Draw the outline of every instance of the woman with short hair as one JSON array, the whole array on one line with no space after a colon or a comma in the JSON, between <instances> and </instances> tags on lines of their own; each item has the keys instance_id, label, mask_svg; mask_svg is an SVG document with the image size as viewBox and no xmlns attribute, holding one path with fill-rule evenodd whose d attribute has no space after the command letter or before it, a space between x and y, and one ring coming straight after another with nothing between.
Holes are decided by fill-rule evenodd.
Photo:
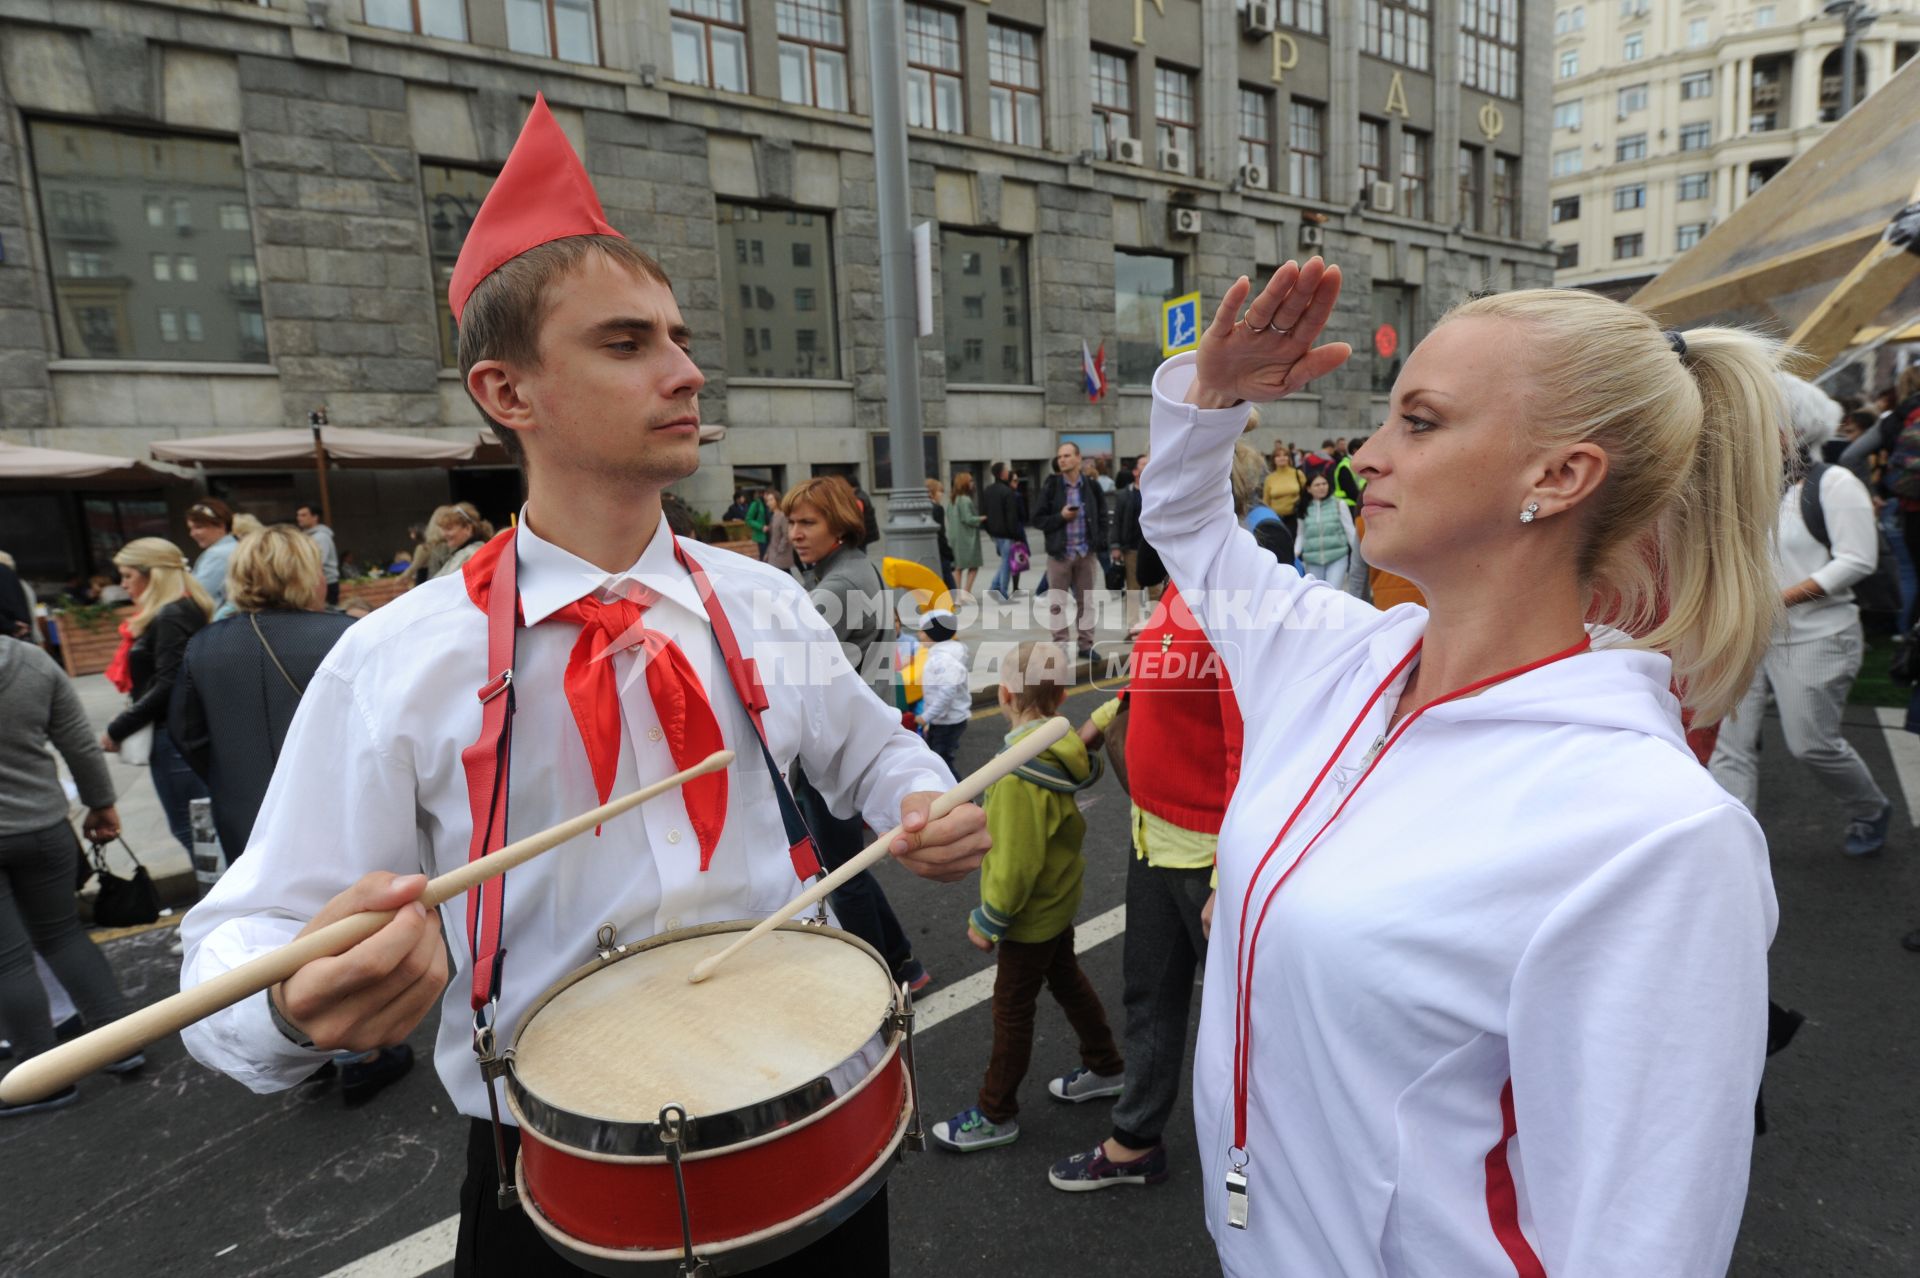
<instances>
[{"instance_id":1,"label":"woman with short hair","mask_svg":"<svg viewBox=\"0 0 1920 1278\"><path fill-rule=\"evenodd\" d=\"M238 542L234 530L236 515L222 499L208 497L197 501L188 508L185 519L188 535L201 550L193 565L193 575L218 607L224 599L224 583L227 563Z\"/></svg>"},{"instance_id":2,"label":"woman with short hair","mask_svg":"<svg viewBox=\"0 0 1920 1278\"><path fill-rule=\"evenodd\" d=\"M466 503L440 507L434 514L434 526L448 553L432 572L432 577L439 578L458 572L491 536L491 530Z\"/></svg>"},{"instance_id":3,"label":"woman with short hair","mask_svg":"<svg viewBox=\"0 0 1920 1278\"><path fill-rule=\"evenodd\" d=\"M190 800L206 797L206 789L173 742L166 721L174 685L189 640L209 623L216 604L201 582L190 572L184 554L169 540L151 537L129 542L114 558L121 584L135 603L135 612L126 620L125 663L131 694L130 704L109 723L101 739L102 749L118 753L121 743L143 728L153 728L148 768L172 834L191 855L193 842L189 814Z\"/></svg>"},{"instance_id":4,"label":"woman with short hair","mask_svg":"<svg viewBox=\"0 0 1920 1278\"><path fill-rule=\"evenodd\" d=\"M1249 402L1298 392L1348 359L1346 343L1316 344L1335 309L1341 274L1319 260L1283 265L1257 297L1244 277L1229 288L1196 353L1177 355L1156 373L1142 526L1225 665L1245 722L1242 770L1222 826L1194 1094L1207 1218L1227 1278L1295 1274L1433 1278L1514 1274L1725 1274L1744 1207L1767 1025L1767 950L1777 917L1764 837L1750 814L1693 761L1679 719L1683 703L1705 721L1725 715L1749 684L1781 607L1770 553L1781 461L1774 343L1734 328L1665 332L1644 313L1584 289L1526 290L1477 297L1454 308L1409 355L1392 391L1390 419L1358 452L1368 560L1417 584L1428 602L1381 611L1274 561L1235 520L1226 481ZM1590 636L1585 620L1598 603L1619 629Z\"/></svg>"}]
</instances>

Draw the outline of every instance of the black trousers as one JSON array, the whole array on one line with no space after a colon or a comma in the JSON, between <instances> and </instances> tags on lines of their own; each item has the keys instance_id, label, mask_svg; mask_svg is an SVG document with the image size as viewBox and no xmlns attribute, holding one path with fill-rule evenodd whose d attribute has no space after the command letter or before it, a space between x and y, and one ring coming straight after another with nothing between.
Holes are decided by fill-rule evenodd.
<instances>
[{"instance_id":1,"label":"black trousers","mask_svg":"<svg viewBox=\"0 0 1920 1278\"><path fill-rule=\"evenodd\" d=\"M461 1188L461 1218L454 1265L455 1278L559 1278L590 1273L561 1258L521 1207L499 1208L496 1195L498 1184L491 1125L486 1120L470 1120L466 1175ZM751 1272L768 1278L890 1278L890 1261L887 1195L885 1186L839 1229L787 1258ZM519 1129L506 1126L506 1155L510 1166L519 1146Z\"/></svg>"}]
</instances>

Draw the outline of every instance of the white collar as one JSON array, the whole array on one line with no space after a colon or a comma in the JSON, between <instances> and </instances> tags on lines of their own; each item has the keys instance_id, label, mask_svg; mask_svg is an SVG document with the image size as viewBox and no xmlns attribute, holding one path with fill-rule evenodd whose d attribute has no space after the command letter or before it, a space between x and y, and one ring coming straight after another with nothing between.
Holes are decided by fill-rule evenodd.
<instances>
[{"instance_id":1,"label":"white collar","mask_svg":"<svg viewBox=\"0 0 1920 1278\"><path fill-rule=\"evenodd\" d=\"M674 537L663 514L652 538L631 567L620 573L609 573L537 535L530 526L523 506L515 539L518 558L517 584L525 624L532 627L572 602L597 592L618 593L618 587L629 581L645 585L704 623L708 618L691 578L674 556Z\"/></svg>"}]
</instances>

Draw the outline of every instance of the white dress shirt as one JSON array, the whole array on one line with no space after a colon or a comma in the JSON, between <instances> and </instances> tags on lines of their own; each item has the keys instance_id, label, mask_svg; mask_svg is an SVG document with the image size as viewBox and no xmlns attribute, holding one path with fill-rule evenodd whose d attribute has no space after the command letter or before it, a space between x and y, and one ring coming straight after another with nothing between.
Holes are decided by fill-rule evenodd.
<instances>
[{"instance_id":1,"label":"white dress shirt","mask_svg":"<svg viewBox=\"0 0 1920 1278\"><path fill-rule=\"evenodd\" d=\"M535 535L523 516L518 533L518 589L527 628L518 632L508 840L541 831L600 802L561 679L579 627L541 621L586 594L638 581L661 594L642 620L678 643L707 691L727 746L733 749L725 827L708 871L699 871L699 846L679 793L666 794L506 875L498 1033L509 1044L527 1008L561 976L591 959L598 927L611 923L623 943L680 927L769 914L799 892L771 781L689 573L677 562L665 523L630 570L612 576ZM457 573L419 586L350 628L316 673L295 716L247 849L182 924L184 989L292 940L329 899L372 870L442 874L467 862L472 822L461 755L482 729L478 689L488 680L486 619ZM835 810L857 809L876 830L893 826L908 793L951 789L951 773L853 671L804 591L786 574L743 556L690 541L682 544L706 571L745 655L757 660L771 703L763 718L773 755L783 772L797 759ZM294 1045L272 1024L263 993L188 1028L182 1036L195 1058L263 1093L294 1085L328 1056ZM490 1112L473 1049L465 897L440 909L453 961L434 1058L442 1080L459 1111L480 1118ZM614 796L677 771L634 649L615 654L623 733Z\"/></svg>"},{"instance_id":2,"label":"white dress shirt","mask_svg":"<svg viewBox=\"0 0 1920 1278\"><path fill-rule=\"evenodd\" d=\"M1858 611L1851 588L1874 572L1878 558L1878 534L1871 496L1863 482L1842 466L1829 466L1821 475L1819 497L1832 548L1819 542L1807 527L1801 511L1804 481L1790 485L1781 500L1775 554L1776 581L1782 591L1810 578L1825 590L1825 594L1785 610L1784 628L1776 634L1776 642L1798 643L1838 634L1858 625Z\"/></svg>"}]
</instances>

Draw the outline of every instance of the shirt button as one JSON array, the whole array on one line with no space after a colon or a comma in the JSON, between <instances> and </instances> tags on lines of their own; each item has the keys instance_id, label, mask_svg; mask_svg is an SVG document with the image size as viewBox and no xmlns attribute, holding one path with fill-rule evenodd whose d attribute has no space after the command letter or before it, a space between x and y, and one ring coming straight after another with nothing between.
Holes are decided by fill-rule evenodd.
<instances>
[{"instance_id":1,"label":"shirt button","mask_svg":"<svg viewBox=\"0 0 1920 1278\"><path fill-rule=\"evenodd\" d=\"M657 727L653 727L648 730L648 738L653 741L657 742L663 739L663 732Z\"/></svg>"},{"instance_id":2,"label":"shirt button","mask_svg":"<svg viewBox=\"0 0 1920 1278\"><path fill-rule=\"evenodd\" d=\"M670 844L677 844L681 838L681 832L676 828L668 831L666 838Z\"/></svg>"},{"instance_id":3,"label":"shirt button","mask_svg":"<svg viewBox=\"0 0 1920 1278\"><path fill-rule=\"evenodd\" d=\"M666 928L670 931L681 929L681 920L677 917L672 917L667 920Z\"/></svg>"}]
</instances>

